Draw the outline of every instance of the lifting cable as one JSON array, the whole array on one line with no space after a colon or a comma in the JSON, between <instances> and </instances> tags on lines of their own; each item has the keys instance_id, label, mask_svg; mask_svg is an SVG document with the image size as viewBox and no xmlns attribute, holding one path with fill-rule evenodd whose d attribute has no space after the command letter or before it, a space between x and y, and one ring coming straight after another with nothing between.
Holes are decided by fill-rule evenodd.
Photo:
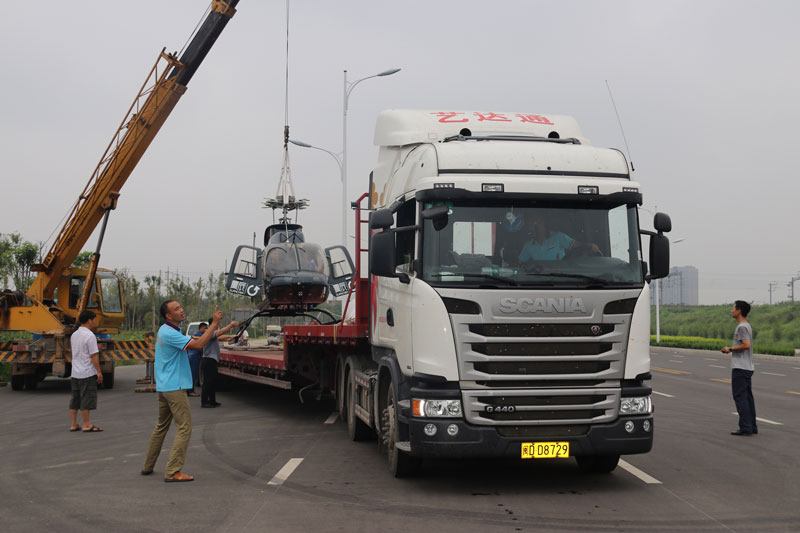
<instances>
[{"instance_id":1,"label":"lifting cable","mask_svg":"<svg viewBox=\"0 0 800 533\"><path fill-rule=\"evenodd\" d=\"M295 199L291 177L290 159L288 147L289 139L289 24L290 0L286 0L286 47L285 78L285 110L284 141L283 145L284 151L284 157L279 186L284 190L278 190L278 196L282 198L283 202L283 210L282 217L279 222L285 224L289 223L288 211L289 211L287 203L293 203Z\"/></svg>"}]
</instances>

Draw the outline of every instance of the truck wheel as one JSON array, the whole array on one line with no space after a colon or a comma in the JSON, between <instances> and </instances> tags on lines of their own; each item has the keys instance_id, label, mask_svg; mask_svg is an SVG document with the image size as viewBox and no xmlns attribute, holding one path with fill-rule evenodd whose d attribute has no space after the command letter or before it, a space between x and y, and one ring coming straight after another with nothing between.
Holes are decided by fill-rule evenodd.
<instances>
[{"instance_id":1,"label":"truck wheel","mask_svg":"<svg viewBox=\"0 0 800 533\"><path fill-rule=\"evenodd\" d=\"M336 397L337 411L342 422L347 422L347 410L346 393L345 391L346 387L344 375L345 365L345 359L340 355L338 359L336 375Z\"/></svg>"},{"instance_id":2,"label":"truck wheel","mask_svg":"<svg viewBox=\"0 0 800 533\"><path fill-rule=\"evenodd\" d=\"M352 368L348 376L346 391L347 413L347 420L348 434L351 440L356 441L362 441L367 439L370 434L369 427L359 418L355 415L355 385Z\"/></svg>"},{"instance_id":3,"label":"truck wheel","mask_svg":"<svg viewBox=\"0 0 800 533\"><path fill-rule=\"evenodd\" d=\"M421 459L410 455L398 449L395 444L399 439L399 425L396 408L394 387L389 383L386 394L385 406L381 415L381 434L382 443L387 452L387 457L390 471L394 477L400 478L412 476L419 471L421 464Z\"/></svg>"},{"instance_id":4,"label":"truck wheel","mask_svg":"<svg viewBox=\"0 0 800 533\"><path fill-rule=\"evenodd\" d=\"M104 389L112 389L114 385L114 381L115 373L114 369L112 368L111 372L106 372L102 373L103 381L102 385Z\"/></svg>"},{"instance_id":5,"label":"truck wheel","mask_svg":"<svg viewBox=\"0 0 800 533\"><path fill-rule=\"evenodd\" d=\"M16 375L11 375L11 386L13 391L19 391L23 390L25 382L24 379L25 375L20 374Z\"/></svg>"},{"instance_id":6,"label":"truck wheel","mask_svg":"<svg viewBox=\"0 0 800 533\"><path fill-rule=\"evenodd\" d=\"M24 385L26 390L35 390L38 385L38 377L35 373L33 374L26 374L23 376L24 380Z\"/></svg>"},{"instance_id":7,"label":"truck wheel","mask_svg":"<svg viewBox=\"0 0 800 533\"><path fill-rule=\"evenodd\" d=\"M604 474L613 471L616 467L620 458L620 455L602 455L600 456L576 456L576 460L579 467L583 472L588 473Z\"/></svg>"}]
</instances>

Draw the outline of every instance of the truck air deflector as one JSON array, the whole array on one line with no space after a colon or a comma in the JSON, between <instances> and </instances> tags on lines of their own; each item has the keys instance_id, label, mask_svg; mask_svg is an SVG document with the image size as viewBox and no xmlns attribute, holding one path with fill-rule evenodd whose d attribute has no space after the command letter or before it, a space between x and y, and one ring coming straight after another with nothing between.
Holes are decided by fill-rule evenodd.
<instances>
[{"instance_id":1,"label":"truck air deflector","mask_svg":"<svg viewBox=\"0 0 800 533\"><path fill-rule=\"evenodd\" d=\"M643 201L642 193L636 192L617 192L606 195L550 194L552 193L519 193L505 192L502 200L515 201L533 201L559 203L578 203L582 205L614 206L623 205L642 205ZM415 192L415 199L420 202L439 201L456 201L463 200L472 201L491 200L496 201L498 197L496 193L477 192L459 188L436 188L422 190Z\"/></svg>"}]
</instances>

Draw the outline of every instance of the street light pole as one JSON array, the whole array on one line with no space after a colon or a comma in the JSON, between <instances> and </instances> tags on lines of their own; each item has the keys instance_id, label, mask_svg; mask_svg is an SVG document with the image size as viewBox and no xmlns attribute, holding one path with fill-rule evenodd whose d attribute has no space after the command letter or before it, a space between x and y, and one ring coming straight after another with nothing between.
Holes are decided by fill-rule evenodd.
<instances>
[{"instance_id":1,"label":"street light pole","mask_svg":"<svg viewBox=\"0 0 800 533\"><path fill-rule=\"evenodd\" d=\"M364 77L353 82L348 82L347 75L347 70L343 71L344 75L343 92L343 122L342 145L341 171L342 173L342 206L343 210L342 219L342 245L347 247L347 215L349 206L347 192L347 121L348 103L350 95L357 84L368 79L391 75L400 71L400 68L392 68L371 76Z\"/></svg>"}]
</instances>

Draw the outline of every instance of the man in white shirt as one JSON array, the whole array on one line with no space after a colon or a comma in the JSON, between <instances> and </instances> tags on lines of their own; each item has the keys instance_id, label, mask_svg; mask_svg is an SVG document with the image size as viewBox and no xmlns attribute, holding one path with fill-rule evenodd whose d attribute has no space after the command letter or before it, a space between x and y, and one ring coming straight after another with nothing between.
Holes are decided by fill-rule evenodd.
<instances>
[{"instance_id":1,"label":"man in white shirt","mask_svg":"<svg viewBox=\"0 0 800 533\"><path fill-rule=\"evenodd\" d=\"M69 406L71 421L70 431L80 431L91 433L104 431L102 429L93 425L90 421L89 411L97 408L97 385L102 383L103 378L99 363L99 351L94 330L98 327L99 320L96 314L88 309L79 314L78 320L80 327L70 336L72 362L71 379L71 386L72 394ZM82 426L77 425L77 414L80 409L82 420Z\"/></svg>"}]
</instances>

